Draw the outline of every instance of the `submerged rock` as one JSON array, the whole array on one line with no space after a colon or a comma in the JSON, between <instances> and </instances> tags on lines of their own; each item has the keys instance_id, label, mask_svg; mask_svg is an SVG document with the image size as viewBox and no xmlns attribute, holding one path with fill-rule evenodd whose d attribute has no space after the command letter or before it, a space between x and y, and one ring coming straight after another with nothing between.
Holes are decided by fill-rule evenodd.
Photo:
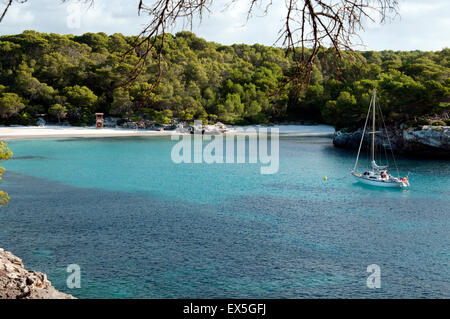
<instances>
[{"instance_id":1,"label":"submerged rock","mask_svg":"<svg viewBox=\"0 0 450 319\"><path fill-rule=\"evenodd\" d=\"M21 259L11 253L0 248L0 299L75 299L73 296L60 292L53 287L45 274L39 272L29 271L25 269Z\"/></svg>"},{"instance_id":2,"label":"submerged rock","mask_svg":"<svg viewBox=\"0 0 450 319\"><path fill-rule=\"evenodd\" d=\"M450 126L424 126L421 128L411 128L407 129L391 128L384 132L377 134L375 142L377 146L382 146L389 150L390 147L388 141L389 139L392 150L398 153L414 155L422 155L431 156L450 157ZM362 130L351 132L337 131L334 135L333 140L333 144L338 147L353 149L358 149L361 140ZM370 136L366 135L364 139L363 145L367 147L370 143Z\"/></svg>"}]
</instances>

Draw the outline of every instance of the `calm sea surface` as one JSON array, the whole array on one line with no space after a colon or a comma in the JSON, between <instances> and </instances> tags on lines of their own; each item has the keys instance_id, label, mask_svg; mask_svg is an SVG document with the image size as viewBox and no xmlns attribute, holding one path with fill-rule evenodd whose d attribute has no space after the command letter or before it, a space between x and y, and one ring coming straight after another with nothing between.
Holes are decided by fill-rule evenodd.
<instances>
[{"instance_id":1,"label":"calm sea surface","mask_svg":"<svg viewBox=\"0 0 450 319\"><path fill-rule=\"evenodd\" d=\"M173 164L170 155L174 142L168 137L157 137L15 140L8 143L16 159L2 163L7 169L1 189L8 191L11 197L10 206L0 209L0 246L20 256L28 269L46 272L56 288L80 298L317 298L450 297L450 161L398 158L400 174L409 174L412 187L408 190L378 189L356 183L349 175L355 156L354 152L333 148L330 138L287 136L280 138L280 168L276 175L260 175L260 164ZM82 272L81 289L68 289L66 267L71 264L79 264ZM376 264L381 267L381 289L367 289L367 265Z\"/></svg>"}]
</instances>

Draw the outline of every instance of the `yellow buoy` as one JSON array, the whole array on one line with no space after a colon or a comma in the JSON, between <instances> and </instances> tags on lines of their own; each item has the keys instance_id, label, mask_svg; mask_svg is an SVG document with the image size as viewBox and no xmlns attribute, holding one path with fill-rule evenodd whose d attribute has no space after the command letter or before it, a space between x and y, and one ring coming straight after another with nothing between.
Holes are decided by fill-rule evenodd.
<instances>
[{"instance_id":1,"label":"yellow buoy","mask_svg":"<svg viewBox=\"0 0 450 319\"><path fill-rule=\"evenodd\" d=\"M327 180L327 176L326 177L325 175L324 180Z\"/></svg>"}]
</instances>

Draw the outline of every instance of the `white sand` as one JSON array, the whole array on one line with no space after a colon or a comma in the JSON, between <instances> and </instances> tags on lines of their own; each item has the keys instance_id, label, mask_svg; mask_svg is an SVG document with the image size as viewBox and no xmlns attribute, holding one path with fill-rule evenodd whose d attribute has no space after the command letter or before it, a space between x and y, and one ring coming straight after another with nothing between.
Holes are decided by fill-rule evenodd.
<instances>
[{"instance_id":1,"label":"white sand","mask_svg":"<svg viewBox=\"0 0 450 319\"><path fill-rule=\"evenodd\" d=\"M65 137L103 137L126 136L153 136L170 135L174 132L168 131L135 130L131 129L111 128L96 129L95 127L46 126L44 127L28 126L16 126L12 127L0 127L0 139L15 139L38 138Z\"/></svg>"},{"instance_id":2,"label":"white sand","mask_svg":"<svg viewBox=\"0 0 450 319\"><path fill-rule=\"evenodd\" d=\"M0 140L5 139L25 139L71 137L109 137L132 136L164 136L176 134L181 134L175 131L133 130L135 129L109 128L97 129L94 127L79 127L50 125L45 127L29 126L12 126L10 127L0 126ZM334 132L334 128L327 125L293 125L263 126L256 125L251 127L257 130L260 128L278 128L281 135L306 136L332 136ZM237 126L231 126L229 132L236 133ZM240 127L245 131L251 126Z\"/></svg>"}]
</instances>

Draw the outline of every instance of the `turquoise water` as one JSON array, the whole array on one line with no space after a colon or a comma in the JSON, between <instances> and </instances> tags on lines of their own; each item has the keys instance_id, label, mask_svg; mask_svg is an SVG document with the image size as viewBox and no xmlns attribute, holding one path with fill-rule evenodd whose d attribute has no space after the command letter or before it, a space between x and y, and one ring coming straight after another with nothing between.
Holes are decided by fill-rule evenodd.
<instances>
[{"instance_id":1,"label":"turquoise water","mask_svg":"<svg viewBox=\"0 0 450 319\"><path fill-rule=\"evenodd\" d=\"M174 142L168 137L157 137L14 140L8 143L16 159L3 163L7 170L3 187L12 198L9 206L0 210L0 246L20 256L28 268L47 273L56 288L82 298L201 298L240 297L245 298L364 297L450 297L450 209L450 162L443 160L398 159L400 175L409 174L412 187L408 190L378 189L356 183L349 175L355 156L354 152L333 148L330 138L288 136L280 138L280 166L277 175L260 175L261 164L173 164L170 155ZM82 289L66 288L66 266L75 263L82 268ZM366 288L367 267L377 263L381 269L381 289Z\"/></svg>"}]
</instances>

